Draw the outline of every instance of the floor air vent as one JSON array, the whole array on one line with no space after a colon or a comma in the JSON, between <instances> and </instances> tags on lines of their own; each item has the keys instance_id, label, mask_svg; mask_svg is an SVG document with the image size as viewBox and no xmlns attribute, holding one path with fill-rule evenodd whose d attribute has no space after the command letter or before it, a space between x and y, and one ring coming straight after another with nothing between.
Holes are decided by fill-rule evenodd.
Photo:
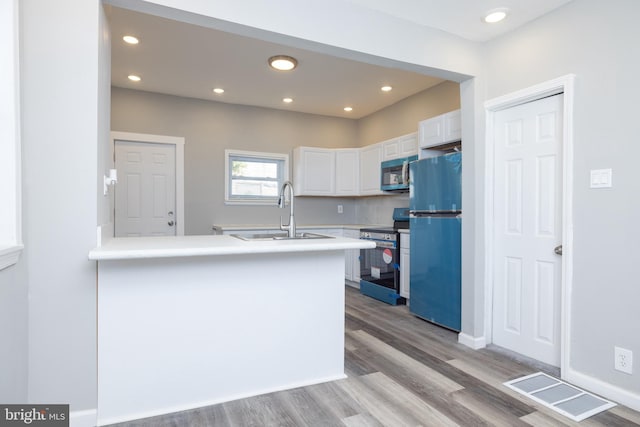
<instances>
[{"instance_id":1,"label":"floor air vent","mask_svg":"<svg viewBox=\"0 0 640 427\"><path fill-rule=\"evenodd\" d=\"M543 373L539 372L509 381L504 383L504 385L565 416L577 422L617 405Z\"/></svg>"}]
</instances>

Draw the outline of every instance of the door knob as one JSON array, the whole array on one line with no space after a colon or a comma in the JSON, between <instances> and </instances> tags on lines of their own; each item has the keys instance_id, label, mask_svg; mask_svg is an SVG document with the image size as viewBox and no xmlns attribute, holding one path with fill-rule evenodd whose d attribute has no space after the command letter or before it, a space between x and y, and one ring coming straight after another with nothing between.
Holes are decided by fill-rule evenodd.
<instances>
[{"instance_id":1,"label":"door knob","mask_svg":"<svg viewBox=\"0 0 640 427\"><path fill-rule=\"evenodd\" d=\"M560 245L554 248L554 250L555 254L560 255L562 255L563 251L563 249L562 245Z\"/></svg>"},{"instance_id":2,"label":"door knob","mask_svg":"<svg viewBox=\"0 0 640 427\"><path fill-rule=\"evenodd\" d=\"M168 225L170 226L173 226L174 225L174 221L170 220L172 221L168 221Z\"/></svg>"}]
</instances>

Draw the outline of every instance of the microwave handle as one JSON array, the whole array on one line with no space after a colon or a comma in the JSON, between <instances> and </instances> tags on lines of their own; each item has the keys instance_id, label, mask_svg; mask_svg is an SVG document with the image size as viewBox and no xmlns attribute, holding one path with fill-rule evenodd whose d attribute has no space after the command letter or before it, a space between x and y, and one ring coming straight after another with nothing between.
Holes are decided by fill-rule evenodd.
<instances>
[{"instance_id":1,"label":"microwave handle","mask_svg":"<svg viewBox=\"0 0 640 427\"><path fill-rule=\"evenodd\" d=\"M406 159L403 163L402 170L402 176L403 184L408 185L409 183L409 163Z\"/></svg>"}]
</instances>

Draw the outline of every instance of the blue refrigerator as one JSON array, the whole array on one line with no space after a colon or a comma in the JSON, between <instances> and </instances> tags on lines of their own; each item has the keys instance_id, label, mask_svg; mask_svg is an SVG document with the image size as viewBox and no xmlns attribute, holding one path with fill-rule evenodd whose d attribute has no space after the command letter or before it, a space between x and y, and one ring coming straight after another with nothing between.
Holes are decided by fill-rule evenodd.
<instances>
[{"instance_id":1,"label":"blue refrigerator","mask_svg":"<svg viewBox=\"0 0 640 427\"><path fill-rule=\"evenodd\" d=\"M410 311L418 317L459 332L461 328L461 173L462 153L457 152L436 157L424 159L410 163Z\"/></svg>"}]
</instances>

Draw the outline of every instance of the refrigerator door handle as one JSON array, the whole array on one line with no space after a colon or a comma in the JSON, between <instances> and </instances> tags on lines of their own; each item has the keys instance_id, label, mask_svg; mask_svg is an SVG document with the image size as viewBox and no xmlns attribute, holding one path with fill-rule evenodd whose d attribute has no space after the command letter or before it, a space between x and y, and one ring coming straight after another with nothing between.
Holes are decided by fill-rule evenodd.
<instances>
[{"instance_id":1,"label":"refrigerator door handle","mask_svg":"<svg viewBox=\"0 0 640 427\"><path fill-rule=\"evenodd\" d=\"M403 163L402 168L402 184L407 185L409 184L409 168L408 170L409 163L406 159Z\"/></svg>"}]
</instances>

